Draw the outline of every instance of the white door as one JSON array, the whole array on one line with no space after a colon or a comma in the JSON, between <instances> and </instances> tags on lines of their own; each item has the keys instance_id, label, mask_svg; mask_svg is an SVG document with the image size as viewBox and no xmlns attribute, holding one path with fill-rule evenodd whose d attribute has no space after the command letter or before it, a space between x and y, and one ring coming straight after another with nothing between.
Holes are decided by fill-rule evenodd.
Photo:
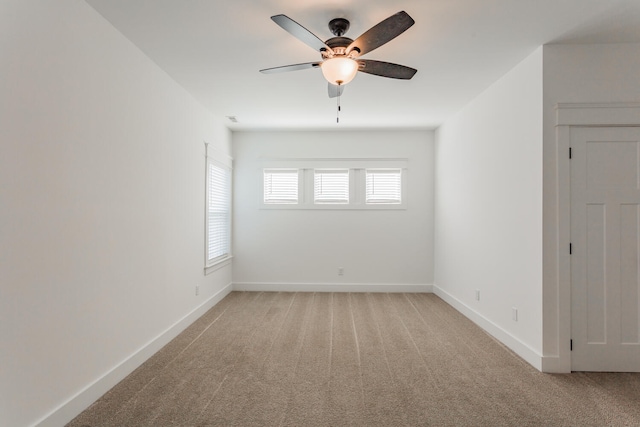
<instances>
[{"instance_id":1,"label":"white door","mask_svg":"<svg viewBox=\"0 0 640 427\"><path fill-rule=\"evenodd\" d=\"M571 267L572 371L609 371L640 372L640 277L639 273L640 255L640 127L585 128L573 127L571 131Z\"/></svg>"}]
</instances>

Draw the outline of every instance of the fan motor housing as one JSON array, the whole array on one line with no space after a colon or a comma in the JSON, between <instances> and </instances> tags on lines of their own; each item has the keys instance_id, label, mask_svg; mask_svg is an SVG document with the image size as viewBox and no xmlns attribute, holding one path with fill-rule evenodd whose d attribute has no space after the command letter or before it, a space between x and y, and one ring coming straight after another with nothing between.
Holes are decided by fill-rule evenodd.
<instances>
[{"instance_id":1,"label":"fan motor housing","mask_svg":"<svg viewBox=\"0 0 640 427\"><path fill-rule=\"evenodd\" d=\"M326 45L335 50L337 48L345 48L349 46L353 41L352 39L346 37L342 37L340 36L338 37L334 37L327 40L325 42Z\"/></svg>"}]
</instances>

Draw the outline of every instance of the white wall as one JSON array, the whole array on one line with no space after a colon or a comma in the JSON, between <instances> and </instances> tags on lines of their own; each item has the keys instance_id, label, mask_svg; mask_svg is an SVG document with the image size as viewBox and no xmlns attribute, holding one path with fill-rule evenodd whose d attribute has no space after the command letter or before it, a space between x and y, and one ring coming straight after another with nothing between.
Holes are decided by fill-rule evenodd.
<instances>
[{"instance_id":1,"label":"white wall","mask_svg":"<svg viewBox=\"0 0 640 427\"><path fill-rule=\"evenodd\" d=\"M102 393L215 301L231 282L231 266L204 277L204 140L229 153L230 133L190 96L82 0L8 0L0 6L0 266L0 426L25 426L44 420L44 425L62 425ZM195 285L201 286L200 296L195 297Z\"/></svg>"},{"instance_id":2,"label":"white wall","mask_svg":"<svg viewBox=\"0 0 640 427\"><path fill-rule=\"evenodd\" d=\"M234 169L234 284L243 289L333 289L352 290L347 285L360 284L393 286L376 288L382 290L426 289L433 281L433 131L388 131L354 132L233 132ZM271 158L408 158L408 210L276 210L260 209L263 161ZM344 276L337 276L338 267L344 267ZM397 285L421 285L401 288ZM339 288L330 287L333 284L342 284Z\"/></svg>"},{"instance_id":3,"label":"white wall","mask_svg":"<svg viewBox=\"0 0 640 427\"><path fill-rule=\"evenodd\" d=\"M539 48L438 129L436 133L435 266L435 289L438 294L502 341L535 366L539 367L542 348L542 83L542 48ZM512 320L512 307L518 309L518 321ZM475 290L480 290L480 301L475 300Z\"/></svg>"},{"instance_id":4,"label":"white wall","mask_svg":"<svg viewBox=\"0 0 640 427\"><path fill-rule=\"evenodd\" d=\"M548 361L549 370L566 370L569 365L570 298L560 301L560 295L567 295L571 284L566 280L560 280L559 263L568 263L568 241L559 241L558 218L558 165L567 169L569 165L566 153L558 157L556 145L556 103L640 103L640 44L604 44L600 45L544 45L544 241L544 292L543 307L544 329L544 354Z\"/></svg>"}]
</instances>

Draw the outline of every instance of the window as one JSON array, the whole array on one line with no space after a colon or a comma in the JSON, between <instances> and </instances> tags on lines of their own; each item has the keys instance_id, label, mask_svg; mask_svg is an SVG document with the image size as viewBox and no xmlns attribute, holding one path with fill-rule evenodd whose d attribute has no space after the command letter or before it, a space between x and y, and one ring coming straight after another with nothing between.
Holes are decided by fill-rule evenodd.
<instances>
[{"instance_id":1,"label":"window","mask_svg":"<svg viewBox=\"0 0 640 427\"><path fill-rule=\"evenodd\" d=\"M212 159L208 158L207 163L206 196L206 266L210 267L231 257L231 169L217 162Z\"/></svg>"},{"instance_id":2,"label":"window","mask_svg":"<svg viewBox=\"0 0 640 427\"><path fill-rule=\"evenodd\" d=\"M402 169L366 169L366 204L400 204L402 201Z\"/></svg>"},{"instance_id":3,"label":"window","mask_svg":"<svg viewBox=\"0 0 640 427\"><path fill-rule=\"evenodd\" d=\"M265 169L263 181L264 187L264 204L298 204L298 186L299 178L297 169Z\"/></svg>"},{"instance_id":4,"label":"window","mask_svg":"<svg viewBox=\"0 0 640 427\"><path fill-rule=\"evenodd\" d=\"M289 210L407 210L407 185L408 159L399 158L266 158L262 160L262 169L257 171L256 178L262 178L262 182L256 182L257 186L262 184L260 198L256 201L260 203L260 209Z\"/></svg>"},{"instance_id":5,"label":"window","mask_svg":"<svg viewBox=\"0 0 640 427\"><path fill-rule=\"evenodd\" d=\"M316 169L314 172L314 203L321 204L349 204L349 169Z\"/></svg>"}]
</instances>

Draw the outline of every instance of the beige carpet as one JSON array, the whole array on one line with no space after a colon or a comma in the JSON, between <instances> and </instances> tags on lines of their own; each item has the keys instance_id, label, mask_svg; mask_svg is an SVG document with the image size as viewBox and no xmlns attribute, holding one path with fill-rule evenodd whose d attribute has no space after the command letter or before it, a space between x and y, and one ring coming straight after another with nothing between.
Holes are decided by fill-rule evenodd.
<instances>
[{"instance_id":1,"label":"beige carpet","mask_svg":"<svg viewBox=\"0 0 640 427\"><path fill-rule=\"evenodd\" d=\"M577 373L566 375L541 374L434 295L428 294L268 293L234 292L226 298L68 425L78 426L418 426L640 426L640 374L617 374Z\"/></svg>"}]
</instances>

